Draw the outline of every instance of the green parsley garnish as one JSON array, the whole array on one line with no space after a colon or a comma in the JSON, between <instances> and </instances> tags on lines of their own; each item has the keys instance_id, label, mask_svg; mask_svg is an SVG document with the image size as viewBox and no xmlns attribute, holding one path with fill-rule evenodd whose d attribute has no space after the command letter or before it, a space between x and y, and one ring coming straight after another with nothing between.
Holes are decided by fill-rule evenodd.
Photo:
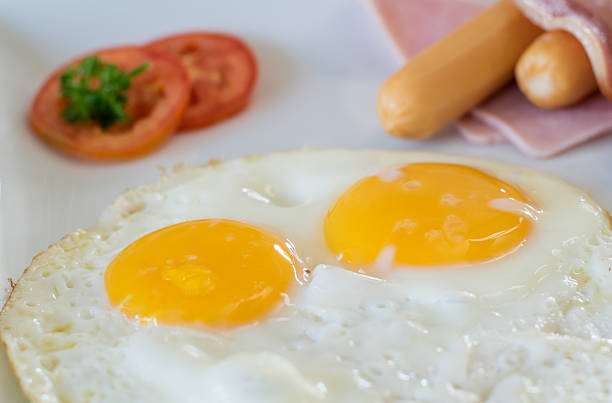
<instances>
[{"instance_id":1,"label":"green parsley garnish","mask_svg":"<svg viewBox=\"0 0 612 403\"><path fill-rule=\"evenodd\" d=\"M60 75L61 93L66 102L63 112L63 117L70 123L96 122L103 128L107 128L117 122L126 122L130 117L125 109L128 100L125 91L130 88L131 79L144 71L149 67L149 63L144 63L132 70L126 72L121 70L115 65L104 63L95 55L83 59L76 68L69 68Z\"/></svg>"}]
</instances>

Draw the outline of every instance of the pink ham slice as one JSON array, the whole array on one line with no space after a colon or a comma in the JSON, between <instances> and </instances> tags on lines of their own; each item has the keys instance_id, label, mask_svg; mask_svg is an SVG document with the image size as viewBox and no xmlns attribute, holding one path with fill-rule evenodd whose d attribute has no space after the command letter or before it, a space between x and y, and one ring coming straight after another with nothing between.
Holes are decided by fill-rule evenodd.
<instances>
[{"instance_id":1,"label":"pink ham slice","mask_svg":"<svg viewBox=\"0 0 612 403\"><path fill-rule=\"evenodd\" d=\"M456 123L456 126L459 131L470 143L480 145L487 145L498 144L507 142L506 137L500 132L482 120L470 113Z\"/></svg>"},{"instance_id":2,"label":"pink ham slice","mask_svg":"<svg viewBox=\"0 0 612 403\"><path fill-rule=\"evenodd\" d=\"M472 111L470 116L463 118L459 123L460 127L465 120L469 122L475 118L502 134L508 140L527 155L537 158L544 158L552 156L588 140L612 129L612 105L602 95L594 95L577 105L572 107L555 110L543 110L530 103L520 91L516 85L512 85Z\"/></svg>"},{"instance_id":3,"label":"pink ham slice","mask_svg":"<svg viewBox=\"0 0 612 403\"><path fill-rule=\"evenodd\" d=\"M372 0L372 4L377 12L397 49L407 58L412 57L443 37L449 32L466 22L486 8L486 1L480 0Z\"/></svg>"},{"instance_id":4,"label":"pink ham slice","mask_svg":"<svg viewBox=\"0 0 612 403\"><path fill-rule=\"evenodd\" d=\"M612 130L612 105L599 95L593 96L576 106L555 111L543 110L532 105L522 94L515 85L511 85L476 108L457 123L458 129L469 142L476 144L492 144L509 141L526 154L538 158L545 158L556 154L606 132ZM483 0L370 0L394 41L404 56L408 59L470 18L492 2ZM542 1L547 3L566 0L529 0L535 3ZM612 0L580 0L584 1L612 1Z\"/></svg>"}]
</instances>

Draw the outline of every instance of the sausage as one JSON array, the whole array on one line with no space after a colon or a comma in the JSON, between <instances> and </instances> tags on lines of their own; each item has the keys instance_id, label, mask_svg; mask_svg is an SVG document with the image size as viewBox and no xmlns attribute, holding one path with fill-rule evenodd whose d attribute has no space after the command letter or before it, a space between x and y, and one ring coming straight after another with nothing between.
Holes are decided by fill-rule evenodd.
<instances>
[{"instance_id":1,"label":"sausage","mask_svg":"<svg viewBox=\"0 0 612 403\"><path fill-rule=\"evenodd\" d=\"M578 102L597 89L597 82L589 59L581 43L572 35L564 31L557 30L544 33L530 45L520 58L515 71L516 80L521 90L528 99L537 106L550 109L567 107Z\"/></svg>"},{"instance_id":2,"label":"sausage","mask_svg":"<svg viewBox=\"0 0 612 403\"><path fill-rule=\"evenodd\" d=\"M612 1L608 0L514 0L515 5L520 9L527 18L546 31L562 30L568 32L578 39L589 58L600 91L607 99L612 100Z\"/></svg>"},{"instance_id":3,"label":"sausage","mask_svg":"<svg viewBox=\"0 0 612 403\"><path fill-rule=\"evenodd\" d=\"M380 88L377 101L379 116L384 129L395 136L421 139L426 138L460 117L512 79L515 65L522 53L543 31L534 25L508 0L501 0L435 44L418 55L390 77Z\"/></svg>"}]
</instances>

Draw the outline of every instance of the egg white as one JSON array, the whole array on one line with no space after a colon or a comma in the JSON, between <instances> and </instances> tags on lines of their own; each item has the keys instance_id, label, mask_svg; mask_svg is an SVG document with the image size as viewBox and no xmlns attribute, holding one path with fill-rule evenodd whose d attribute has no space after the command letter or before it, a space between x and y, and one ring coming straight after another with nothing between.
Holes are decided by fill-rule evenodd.
<instances>
[{"instance_id":1,"label":"egg white","mask_svg":"<svg viewBox=\"0 0 612 403\"><path fill-rule=\"evenodd\" d=\"M0 333L26 395L39 402L273 402L516 401L601 401L612 399L612 307L612 233L608 216L587 194L554 178L521 168L477 159L428 153L323 150L290 152L210 164L201 168L180 167L153 184L126 192L104 211L96 227L73 233L37 257L18 283L0 317ZM518 187L536 208L533 230L525 244L509 256L475 265L421 269L407 268L369 276L344 270L328 251L322 235L323 217L343 191L357 180L411 162L465 163ZM295 290L279 311L260 323L224 332L166 326L147 326L130 322L108 303L103 282L105 266L128 244L151 231L182 221L202 218L229 218L255 224L290 239L312 274Z\"/></svg>"}]
</instances>

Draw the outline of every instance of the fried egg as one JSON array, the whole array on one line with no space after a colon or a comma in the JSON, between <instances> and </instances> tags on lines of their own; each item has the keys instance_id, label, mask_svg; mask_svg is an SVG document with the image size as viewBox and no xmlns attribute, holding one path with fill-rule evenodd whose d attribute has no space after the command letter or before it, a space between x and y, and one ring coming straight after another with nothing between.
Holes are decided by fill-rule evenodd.
<instances>
[{"instance_id":1,"label":"fried egg","mask_svg":"<svg viewBox=\"0 0 612 403\"><path fill-rule=\"evenodd\" d=\"M549 176L526 169L485 160L429 153L331 150L304 150L211 163L202 167L178 167L153 184L128 191L103 212L96 227L72 233L35 258L14 289L0 317L0 333L24 392L34 402L406 402L610 401L612 395L612 232L608 215L586 193Z\"/></svg>"}]
</instances>

